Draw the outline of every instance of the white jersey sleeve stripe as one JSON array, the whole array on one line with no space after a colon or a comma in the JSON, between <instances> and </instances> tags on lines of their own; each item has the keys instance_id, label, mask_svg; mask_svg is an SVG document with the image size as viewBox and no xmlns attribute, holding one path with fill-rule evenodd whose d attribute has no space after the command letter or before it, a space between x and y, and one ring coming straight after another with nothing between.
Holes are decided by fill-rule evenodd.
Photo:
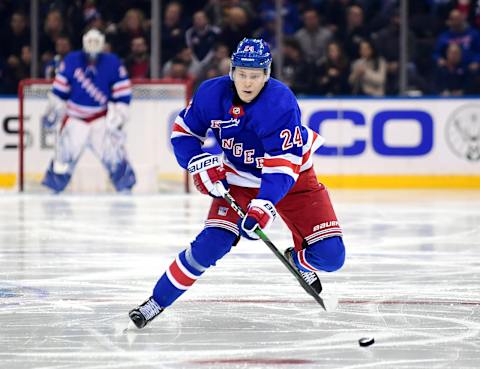
<instances>
[{"instance_id":1,"label":"white jersey sleeve stripe","mask_svg":"<svg viewBox=\"0 0 480 369\"><path fill-rule=\"evenodd\" d=\"M267 160L281 159L290 161L292 164L296 165L300 165L302 162L302 157L292 154L289 153L285 154L272 156L265 152L264 159Z\"/></svg>"},{"instance_id":2,"label":"white jersey sleeve stripe","mask_svg":"<svg viewBox=\"0 0 480 369\"><path fill-rule=\"evenodd\" d=\"M192 132L185 122L181 116L177 116L174 122L174 126L172 131L171 138L174 138L184 136L193 136L197 138L201 141L203 142L207 139Z\"/></svg>"},{"instance_id":3,"label":"white jersey sleeve stripe","mask_svg":"<svg viewBox=\"0 0 480 369\"><path fill-rule=\"evenodd\" d=\"M259 188L261 183L261 179L248 172L239 170L224 156L223 161L223 165L225 169L228 183L231 184L243 187L254 188Z\"/></svg>"},{"instance_id":4,"label":"white jersey sleeve stripe","mask_svg":"<svg viewBox=\"0 0 480 369\"><path fill-rule=\"evenodd\" d=\"M62 74L58 73L55 77L54 81L60 83L60 84L68 86L69 84L68 79L64 76Z\"/></svg>"},{"instance_id":5,"label":"white jersey sleeve stripe","mask_svg":"<svg viewBox=\"0 0 480 369\"><path fill-rule=\"evenodd\" d=\"M117 98L125 96L129 96L133 93L132 92L131 88L126 88L124 89L118 90L113 92L112 95L113 98Z\"/></svg>"},{"instance_id":6,"label":"white jersey sleeve stripe","mask_svg":"<svg viewBox=\"0 0 480 369\"><path fill-rule=\"evenodd\" d=\"M294 179L295 182L298 178L299 174L292 169L292 168L284 166L285 167L277 166L275 167L264 167L262 171L262 173L267 174L276 174L274 173L288 175Z\"/></svg>"},{"instance_id":7,"label":"white jersey sleeve stripe","mask_svg":"<svg viewBox=\"0 0 480 369\"><path fill-rule=\"evenodd\" d=\"M119 90L122 89L127 88L131 88L131 83L129 79L125 80L119 81L114 84L113 83L112 89L114 92Z\"/></svg>"},{"instance_id":8,"label":"white jersey sleeve stripe","mask_svg":"<svg viewBox=\"0 0 480 369\"><path fill-rule=\"evenodd\" d=\"M308 138L307 142L304 146L302 152L303 152L302 163L300 170L300 172L304 171L312 167L313 163L313 155L318 148L324 144L325 139L314 131L307 127L308 131Z\"/></svg>"},{"instance_id":9,"label":"white jersey sleeve stripe","mask_svg":"<svg viewBox=\"0 0 480 369\"><path fill-rule=\"evenodd\" d=\"M54 89L56 89L64 93L66 93L70 92L71 88L71 87L68 81L63 75L59 74L57 74L52 85Z\"/></svg>"}]
</instances>

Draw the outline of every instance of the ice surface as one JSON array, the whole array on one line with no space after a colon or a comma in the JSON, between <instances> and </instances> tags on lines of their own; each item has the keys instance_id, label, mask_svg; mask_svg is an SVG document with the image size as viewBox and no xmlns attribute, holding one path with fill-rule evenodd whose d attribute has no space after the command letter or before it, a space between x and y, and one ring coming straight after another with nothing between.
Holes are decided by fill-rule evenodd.
<instances>
[{"instance_id":1,"label":"ice surface","mask_svg":"<svg viewBox=\"0 0 480 369\"><path fill-rule=\"evenodd\" d=\"M480 193L451 191L334 191L331 195L345 235L347 258L344 268L336 273L320 273L329 310L325 312L303 290L262 242L241 241L235 249L208 272L182 297L144 330L127 329L128 311L148 297L157 279L179 251L186 247L201 228L210 199L201 196L37 195L2 195L0 201L0 367L10 369L183 368L277 368L281 369L304 368L354 369L367 368L480 368ZM281 250L292 244L283 224L277 223L268 235ZM375 337L375 345L360 348L358 338Z\"/></svg>"}]
</instances>

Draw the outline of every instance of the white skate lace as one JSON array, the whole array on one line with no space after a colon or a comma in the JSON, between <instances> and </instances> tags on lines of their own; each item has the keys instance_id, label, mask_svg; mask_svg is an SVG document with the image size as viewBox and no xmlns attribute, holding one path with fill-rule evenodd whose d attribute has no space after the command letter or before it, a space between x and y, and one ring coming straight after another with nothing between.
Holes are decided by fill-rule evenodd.
<instances>
[{"instance_id":1,"label":"white skate lace","mask_svg":"<svg viewBox=\"0 0 480 369\"><path fill-rule=\"evenodd\" d=\"M300 270L300 272L304 280L310 285L312 285L318 278L314 272L305 272Z\"/></svg>"},{"instance_id":2,"label":"white skate lace","mask_svg":"<svg viewBox=\"0 0 480 369\"><path fill-rule=\"evenodd\" d=\"M150 299L147 303L139 308L140 311L147 321L151 319L157 315L162 312L163 309L153 300Z\"/></svg>"}]
</instances>

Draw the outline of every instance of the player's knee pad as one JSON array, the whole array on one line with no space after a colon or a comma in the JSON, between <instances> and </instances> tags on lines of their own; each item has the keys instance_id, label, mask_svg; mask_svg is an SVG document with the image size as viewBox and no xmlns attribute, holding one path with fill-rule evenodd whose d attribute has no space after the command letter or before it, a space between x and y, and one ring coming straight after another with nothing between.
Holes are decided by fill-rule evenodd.
<instances>
[{"instance_id":1,"label":"player's knee pad","mask_svg":"<svg viewBox=\"0 0 480 369\"><path fill-rule=\"evenodd\" d=\"M335 237L331 237L320 240L308 246L305 250L305 260L315 269L331 272L338 270L343 266L345 259L345 248L342 237L336 236ZM301 258L299 258L300 264L301 262Z\"/></svg>"},{"instance_id":2,"label":"player's knee pad","mask_svg":"<svg viewBox=\"0 0 480 369\"><path fill-rule=\"evenodd\" d=\"M216 262L229 252L232 246L236 243L238 236L232 232L221 228L211 227L206 227L202 231L191 244L191 255L195 261L205 268L215 265Z\"/></svg>"},{"instance_id":3,"label":"player's knee pad","mask_svg":"<svg viewBox=\"0 0 480 369\"><path fill-rule=\"evenodd\" d=\"M124 160L113 166L109 166L108 169L110 176L112 182L115 187L116 191L121 192L119 191L131 190L135 183L136 183L136 179L135 174L131 166L128 161Z\"/></svg>"},{"instance_id":4,"label":"player's knee pad","mask_svg":"<svg viewBox=\"0 0 480 369\"><path fill-rule=\"evenodd\" d=\"M71 178L71 174L69 172L60 174L54 172L53 167L53 160L49 166L42 181L42 185L46 186L55 192L58 193L62 192L68 184Z\"/></svg>"}]
</instances>

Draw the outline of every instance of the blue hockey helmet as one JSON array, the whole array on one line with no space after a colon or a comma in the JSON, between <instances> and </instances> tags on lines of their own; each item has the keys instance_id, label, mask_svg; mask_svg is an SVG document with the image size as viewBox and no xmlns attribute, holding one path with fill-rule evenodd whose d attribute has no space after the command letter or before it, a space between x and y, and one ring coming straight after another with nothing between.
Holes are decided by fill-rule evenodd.
<instances>
[{"instance_id":1,"label":"blue hockey helmet","mask_svg":"<svg viewBox=\"0 0 480 369\"><path fill-rule=\"evenodd\" d=\"M232 54L231 61L230 77L233 81L233 71L235 67L254 68L260 68L266 70L266 81L270 77L272 57L268 44L262 39L244 38L238 45L236 51Z\"/></svg>"}]
</instances>

